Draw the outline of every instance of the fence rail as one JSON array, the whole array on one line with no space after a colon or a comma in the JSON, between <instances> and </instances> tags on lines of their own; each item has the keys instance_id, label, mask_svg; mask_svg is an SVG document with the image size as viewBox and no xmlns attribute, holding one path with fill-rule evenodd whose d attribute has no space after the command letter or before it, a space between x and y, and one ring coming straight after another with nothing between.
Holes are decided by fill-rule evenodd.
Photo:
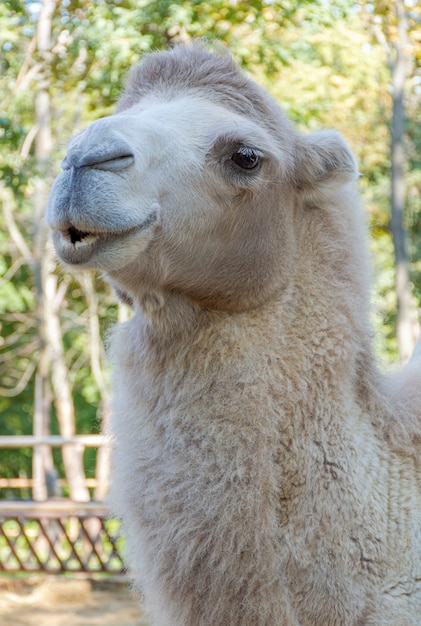
<instances>
[{"instance_id":1,"label":"fence rail","mask_svg":"<svg viewBox=\"0 0 421 626\"><path fill-rule=\"evenodd\" d=\"M0 436L0 448L15 448L34 447L40 445L49 445L53 447L61 447L64 445L71 445L78 444L85 447L97 447L109 445L109 439L103 435L76 435L69 437L63 437L58 435L40 436L27 435L15 436Z\"/></svg>"},{"instance_id":2,"label":"fence rail","mask_svg":"<svg viewBox=\"0 0 421 626\"><path fill-rule=\"evenodd\" d=\"M37 451L54 448L64 448L71 445L76 453L83 457L86 448L97 448L96 467L95 477L85 477L78 483L84 485L86 489L94 489L94 494L97 499L102 500L106 489L107 477L109 465L111 441L108 437L98 434L76 435L66 437L59 435L30 435L0 436L0 449L33 448L32 477L0 477L0 489L31 489L33 498L37 500L43 500L47 498L49 489L59 489L69 486L68 480L61 478L54 474L47 476L48 472L35 461Z\"/></svg>"},{"instance_id":3,"label":"fence rail","mask_svg":"<svg viewBox=\"0 0 421 626\"><path fill-rule=\"evenodd\" d=\"M0 478L0 489L32 489L35 484L35 480L32 478ZM95 478L85 478L85 486L89 488L95 488L99 485L99 481ZM55 482L58 487L61 488L68 486L66 480L62 479L57 479Z\"/></svg>"},{"instance_id":4,"label":"fence rail","mask_svg":"<svg viewBox=\"0 0 421 626\"><path fill-rule=\"evenodd\" d=\"M16 573L20 572L33 573L37 572L57 574L67 572L75 573L117 575L125 574L121 555L124 541L120 533L120 522L109 517L109 512L103 503L94 501L80 503L64 498L51 498L43 501L29 500L0 500L0 572ZM39 446L61 447L71 445L83 450L87 447L107 448L110 441L103 435L76 435L71 437L53 436L0 436L0 449L29 447L35 449ZM33 487L36 481L34 478L17 478L0 478L0 487ZM85 485L91 487L98 486L98 479L85 479ZM56 484L65 483L61 478Z\"/></svg>"},{"instance_id":5,"label":"fence rail","mask_svg":"<svg viewBox=\"0 0 421 626\"><path fill-rule=\"evenodd\" d=\"M67 500L42 502L26 501L0 501L0 571L33 573L38 572L58 574L66 572L77 573L123 575L124 571L121 553L124 541L120 534L120 524L118 520L108 518L108 508L96 503L75 503Z\"/></svg>"}]
</instances>

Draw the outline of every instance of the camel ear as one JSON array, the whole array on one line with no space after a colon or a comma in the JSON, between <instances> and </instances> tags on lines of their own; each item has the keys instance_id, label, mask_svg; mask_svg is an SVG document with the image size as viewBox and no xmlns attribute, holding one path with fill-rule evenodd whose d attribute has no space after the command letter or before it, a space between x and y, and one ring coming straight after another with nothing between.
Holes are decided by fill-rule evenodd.
<instances>
[{"instance_id":1,"label":"camel ear","mask_svg":"<svg viewBox=\"0 0 421 626\"><path fill-rule=\"evenodd\" d=\"M330 189L334 190L337 186L358 179L358 171L354 156L340 133L333 131L320 131L299 138L296 154L295 181L297 189L302 191L306 194L313 196L319 193L325 194Z\"/></svg>"}]
</instances>

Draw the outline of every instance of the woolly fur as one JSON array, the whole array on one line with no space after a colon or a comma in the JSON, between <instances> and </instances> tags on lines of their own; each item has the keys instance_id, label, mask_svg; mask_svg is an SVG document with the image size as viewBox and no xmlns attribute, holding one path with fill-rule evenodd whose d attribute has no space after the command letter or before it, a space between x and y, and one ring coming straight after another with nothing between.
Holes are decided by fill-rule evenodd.
<instances>
[{"instance_id":1,"label":"woolly fur","mask_svg":"<svg viewBox=\"0 0 421 626\"><path fill-rule=\"evenodd\" d=\"M161 213L158 229L138 258L124 268L103 267L118 290L134 305L134 318L115 329L112 344L114 387L112 434L114 443L112 503L123 520L130 571L157 626L411 626L421 625L421 359L419 355L402 371L386 379L378 373L371 352L371 334L368 322L368 284L364 221L356 189L357 172L351 153L340 136L328 130L305 137L297 133L270 97L241 73L228 55L214 54L197 45L150 55L133 70L115 118L153 101L167 104L180 97L220 106L258 134L265 160L254 182L220 182L214 159L176 179L180 195L187 185L194 210L182 219L174 208L177 198ZM200 142L196 143L197 163L201 163Z\"/></svg>"}]
</instances>

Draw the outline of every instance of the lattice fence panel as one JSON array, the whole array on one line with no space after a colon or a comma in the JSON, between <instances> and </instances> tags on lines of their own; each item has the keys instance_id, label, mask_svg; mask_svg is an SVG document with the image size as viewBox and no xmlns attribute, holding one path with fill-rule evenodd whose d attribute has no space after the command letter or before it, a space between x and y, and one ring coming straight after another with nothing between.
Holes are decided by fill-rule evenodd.
<instances>
[{"instance_id":1,"label":"lattice fence panel","mask_svg":"<svg viewBox=\"0 0 421 626\"><path fill-rule=\"evenodd\" d=\"M0 570L10 572L42 572L55 573L72 572L120 574L124 572L121 554L124 541L120 534L120 526L119 521L100 516L87 515L69 516L60 515L44 517L0 516Z\"/></svg>"}]
</instances>

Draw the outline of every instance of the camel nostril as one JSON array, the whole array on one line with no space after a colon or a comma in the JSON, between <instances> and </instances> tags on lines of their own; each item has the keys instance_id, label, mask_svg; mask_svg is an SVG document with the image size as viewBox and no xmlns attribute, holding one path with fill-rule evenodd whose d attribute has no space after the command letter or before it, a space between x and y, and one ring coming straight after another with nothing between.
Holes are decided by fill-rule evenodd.
<instances>
[{"instance_id":1,"label":"camel nostril","mask_svg":"<svg viewBox=\"0 0 421 626\"><path fill-rule=\"evenodd\" d=\"M108 171L118 171L126 168L134 164L134 154L124 154L122 155L114 156L103 161L96 162L89 165L96 169Z\"/></svg>"},{"instance_id":2,"label":"camel nostril","mask_svg":"<svg viewBox=\"0 0 421 626\"><path fill-rule=\"evenodd\" d=\"M76 158L72 158L73 154L69 153L67 157L67 163L76 168L90 168L108 171L118 171L126 168L130 166L134 163L134 154L125 150L124 152L117 150L110 150L106 151L102 150L94 150L81 155L79 153Z\"/></svg>"},{"instance_id":3,"label":"camel nostril","mask_svg":"<svg viewBox=\"0 0 421 626\"><path fill-rule=\"evenodd\" d=\"M69 151L69 152L62 164L63 170L67 170L72 167L79 168L90 168L108 171L118 171L124 169L133 165L135 159L133 153L125 151L124 153L115 151L103 152L105 151L94 151L83 154L79 151Z\"/></svg>"},{"instance_id":4,"label":"camel nostril","mask_svg":"<svg viewBox=\"0 0 421 626\"><path fill-rule=\"evenodd\" d=\"M112 131L108 132L106 136L98 142L97 140L93 141L92 131L84 131L71 145L63 162L63 168L68 169L72 167L77 168L90 168L108 171L120 171L133 165L135 159L133 150L129 142L124 138Z\"/></svg>"}]
</instances>

